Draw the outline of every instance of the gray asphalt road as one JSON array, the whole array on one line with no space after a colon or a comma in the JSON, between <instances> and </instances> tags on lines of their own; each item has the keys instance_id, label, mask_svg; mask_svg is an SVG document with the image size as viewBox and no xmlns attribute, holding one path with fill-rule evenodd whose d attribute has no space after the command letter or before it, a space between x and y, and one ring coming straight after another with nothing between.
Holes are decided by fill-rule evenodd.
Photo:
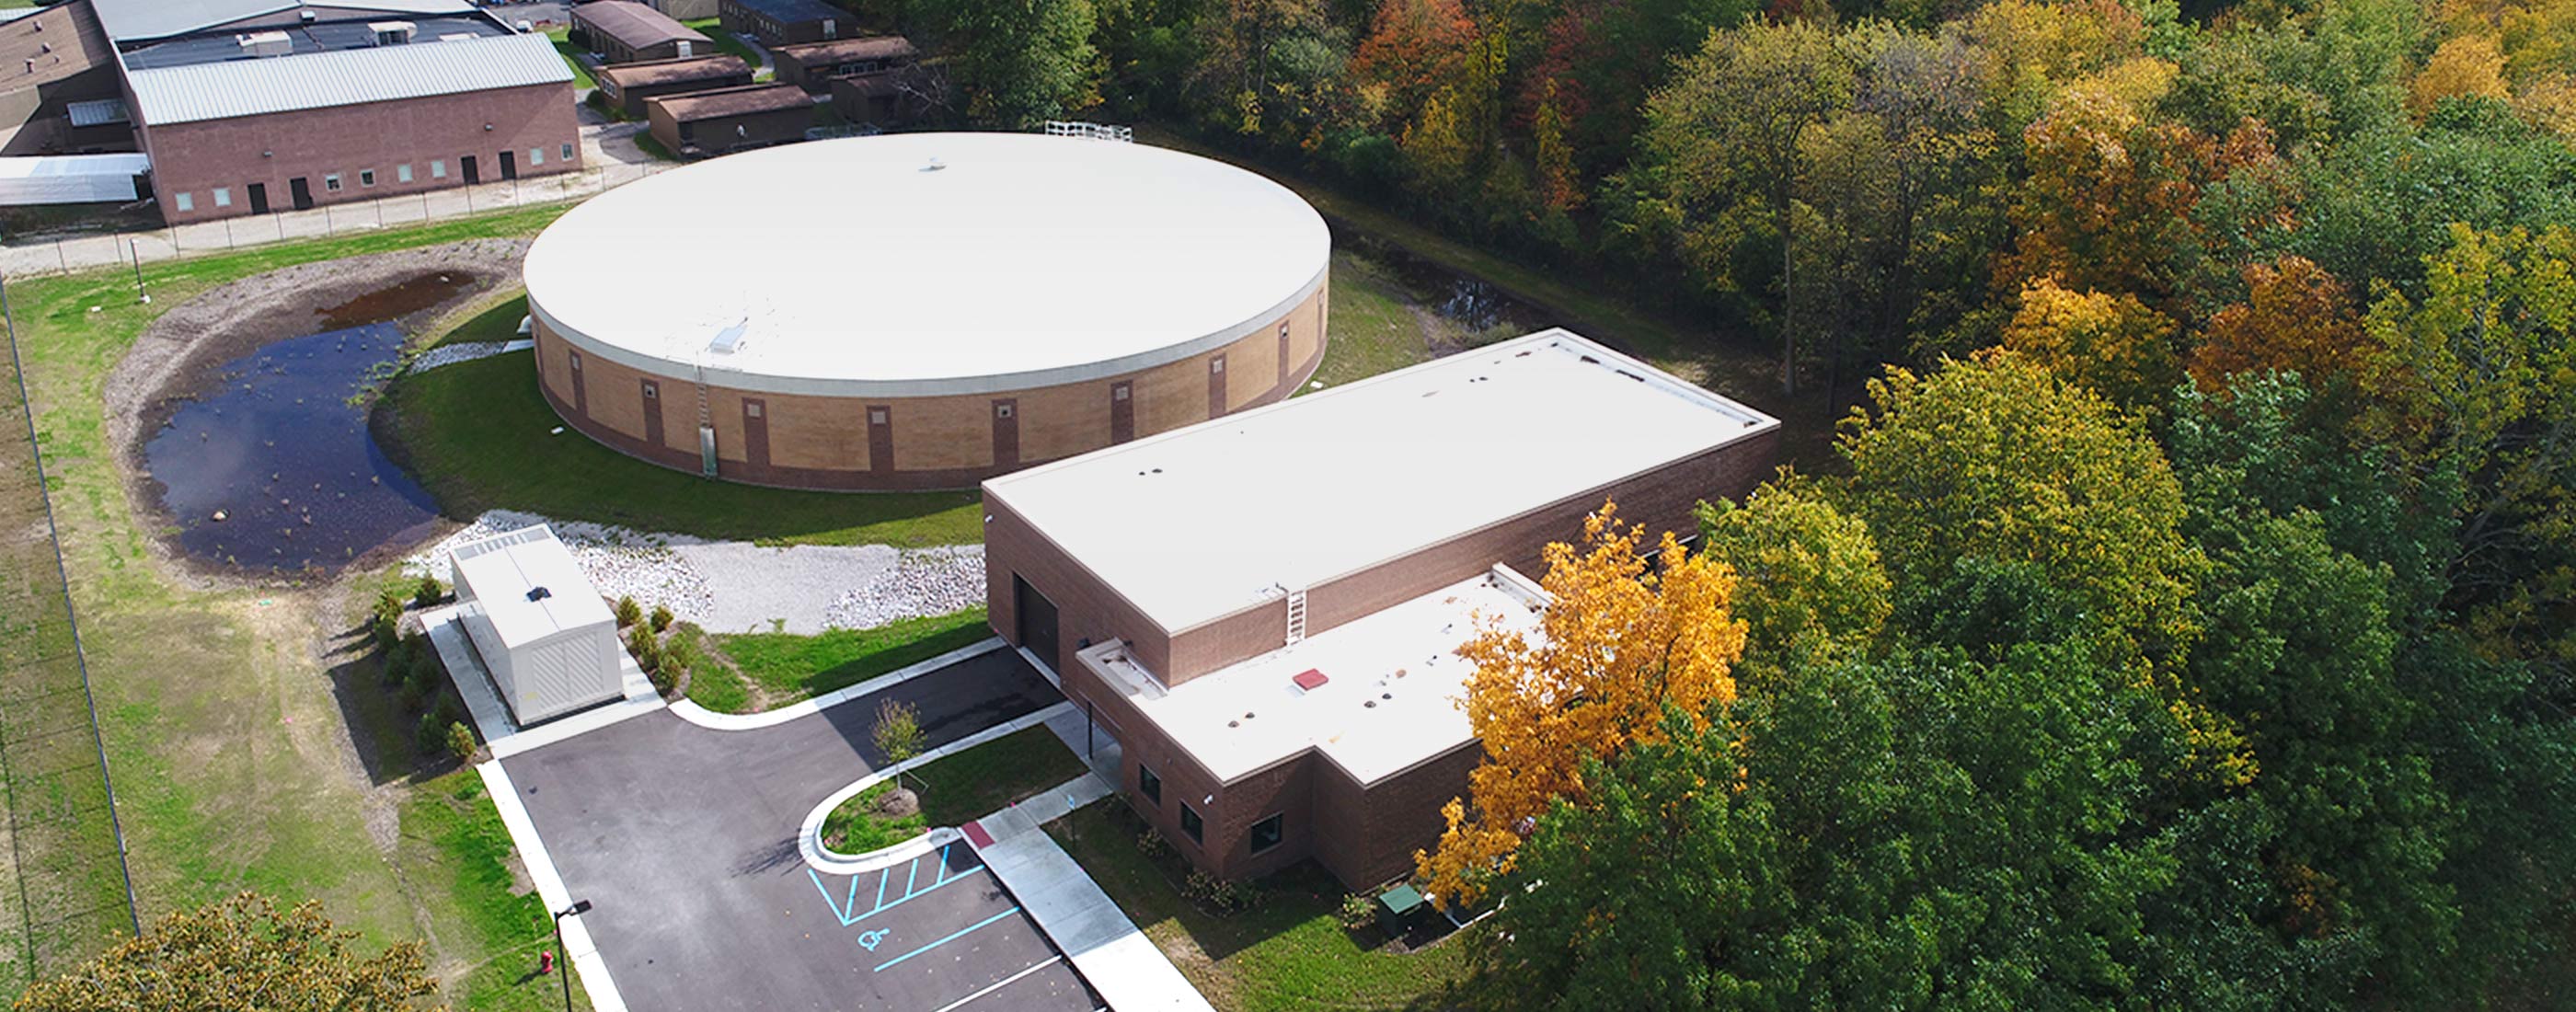
<instances>
[{"instance_id":1,"label":"gray asphalt road","mask_svg":"<svg viewBox=\"0 0 2576 1012\"><path fill-rule=\"evenodd\" d=\"M918 708L928 745L935 746L1061 701L1061 697L1012 651L995 651L811 716L757 731L711 731L658 711L502 760L571 895L596 905L584 918L624 999L637 1011L858 1009L931 1012L971 998L958 1012L986 1009L1092 1009L1096 1003L1010 896L963 843L905 868L855 879L814 874L798 855L793 836L810 808L882 761L867 737L880 698L897 698Z\"/></svg>"}]
</instances>

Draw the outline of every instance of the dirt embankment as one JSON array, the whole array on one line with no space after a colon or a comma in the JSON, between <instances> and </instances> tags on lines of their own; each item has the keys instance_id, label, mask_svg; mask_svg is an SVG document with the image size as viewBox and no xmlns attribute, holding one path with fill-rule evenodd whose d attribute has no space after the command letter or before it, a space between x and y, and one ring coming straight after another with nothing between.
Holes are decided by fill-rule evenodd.
<instances>
[{"instance_id":1,"label":"dirt embankment","mask_svg":"<svg viewBox=\"0 0 2576 1012\"><path fill-rule=\"evenodd\" d=\"M185 401L206 387L225 363L278 339L389 321L411 333L518 281L527 239L487 239L298 265L224 284L167 311L138 338L107 379L102 396L110 447L124 471L130 497L147 524L158 526L165 515L159 485L148 475L143 447ZM166 538L153 538L157 555L171 574L192 585L273 582L186 561Z\"/></svg>"}]
</instances>

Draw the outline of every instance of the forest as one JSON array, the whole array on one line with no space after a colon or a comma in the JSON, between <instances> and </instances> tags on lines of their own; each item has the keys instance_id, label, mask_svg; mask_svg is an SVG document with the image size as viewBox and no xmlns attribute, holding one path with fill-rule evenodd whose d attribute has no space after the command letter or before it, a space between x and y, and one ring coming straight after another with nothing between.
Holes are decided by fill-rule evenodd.
<instances>
[{"instance_id":1,"label":"forest","mask_svg":"<svg viewBox=\"0 0 2576 1012\"><path fill-rule=\"evenodd\" d=\"M1620 290L1768 351L1782 396L1852 404L1827 461L1705 510L1699 546L1644 543L1609 515L1552 559L1547 641L1479 640L1471 711L1489 755L1421 870L1445 903L1498 910L1461 999L1489 1008L2563 1008L2576 1001L2576 282L2576 3L2569 0L1992 0L1482 0L915 0L882 12L943 52L961 119L1009 126L1058 115L1166 124L1208 144L1333 183L1488 247Z\"/></svg>"}]
</instances>

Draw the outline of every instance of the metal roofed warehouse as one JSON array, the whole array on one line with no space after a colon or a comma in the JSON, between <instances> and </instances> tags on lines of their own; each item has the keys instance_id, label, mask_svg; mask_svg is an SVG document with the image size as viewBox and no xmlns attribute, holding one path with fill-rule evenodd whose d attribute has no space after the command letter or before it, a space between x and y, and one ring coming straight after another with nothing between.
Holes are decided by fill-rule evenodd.
<instances>
[{"instance_id":1,"label":"metal roofed warehouse","mask_svg":"<svg viewBox=\"0 0 2576 1012\"><path fill-rule=\"evenodd\" d=\"M1310 376L1324 352L1330 234L1319 214L1283 186L1229 165L1153 146L1030 134L901 134L785 145L678 168L595 197L548 227L524 263L543 392L570 426L624 452L671 467L757 484L834 489L949 488L1283 399Z\"/></svg>"}]
</instances>

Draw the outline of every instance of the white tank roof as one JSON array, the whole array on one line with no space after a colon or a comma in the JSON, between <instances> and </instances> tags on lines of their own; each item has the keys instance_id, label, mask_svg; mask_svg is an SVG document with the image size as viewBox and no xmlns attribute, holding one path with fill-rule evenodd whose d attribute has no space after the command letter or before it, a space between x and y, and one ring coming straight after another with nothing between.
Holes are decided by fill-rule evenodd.
<instances>
[{"instance_id":1,"label":"white tank roof","mask_svg":"<svg viewBox=\"0 0 2576 1012\"><path fill-rule=\"evenodd\" d=\"M752 390L828 396L914 396L998 392L1116 375L1184 359L1241 338L1314 292L1328 271L1330 233L1314 209L1278 183L1220 162L1146 145L1029 134L891 134L788 145L710 160L619 187L569 212L540 235L524 262L533 313L572 343L617 362L668 375L703 366L709 383Z\"/></svg>"}]
</instances>

